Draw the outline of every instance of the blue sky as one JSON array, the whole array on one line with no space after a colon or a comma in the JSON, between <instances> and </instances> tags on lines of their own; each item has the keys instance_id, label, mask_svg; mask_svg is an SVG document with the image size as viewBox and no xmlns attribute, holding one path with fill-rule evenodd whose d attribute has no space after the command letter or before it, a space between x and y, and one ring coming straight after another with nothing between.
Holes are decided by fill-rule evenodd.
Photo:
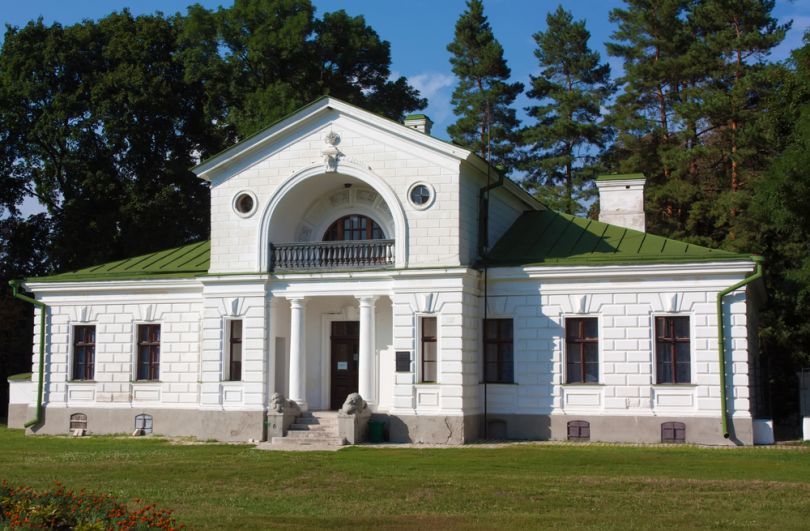
<instances>
[{"instance_id":1,"label":"blue sky","mask_svg":"<svg viewBox=\"0 0 810 531\"><path fill-rule=\"evenodd\" d=\"M465 0L314 0L318 13L344 9L352 15L364 15L367 21L382 37L392 44L392 69L396 75L404 75L428 98L430 104L425 112L435 121L434 135L446 138L446 128L453 120L450 98L454 81L450 67L446 46L452 40L455 21L464 9ZM560 3L578 19L585 19L592 35L591 46L606 57L604 45L614 28L608 21L608 13L613 8L624 4L619 0L570 0L561 2L542 0L485 0L485 9L497 38L502 44L514 78L528 84L529 75L538 73L533 53L535 47L532 34L545 28L546 13L555 9ZM71 24L86 18L98 18L125 7L137 14L159 11L166 13L184 12L189 0L30 0L22 1L0 0L0 22L19 26L42 15L46 23L56 22ZM774 51L773 58L781 59L801 44L802 33L810 27L810 1L776 0L775 16L781 21L794 20L793 28L783 44ZM201 5L211 8L232 3L227 1L200 0ZM610 58L614 76L620 73L621 63ZM521 108L527 104L524 99L518 103Z\"/></svg>"}]
</instances>

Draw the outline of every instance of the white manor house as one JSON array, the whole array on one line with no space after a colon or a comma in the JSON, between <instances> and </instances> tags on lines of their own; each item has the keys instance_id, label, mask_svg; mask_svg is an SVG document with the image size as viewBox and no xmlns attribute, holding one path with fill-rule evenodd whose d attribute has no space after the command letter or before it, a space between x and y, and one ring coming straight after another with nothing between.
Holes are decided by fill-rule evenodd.
<instances>
[{"instance_id":1,"label":"white manor house","mask_svg":"<svg viewBox=\"0 0 810 531\"><path fill-rule=\"evenodd\" d=\"M9 426L27 426L30 433L153 433L229 441L305 439L314 433L334 439L338 416L381 421L389 441L459 444L480 438L750 444L772 440L769 421L755 418L758 408L757 306L764 297L757 257L698 247L644 232L642 175L600 176L600 222L551 211L468 150L431 137L429 118L413 114L402 125L326 96L194 168L197 175L211 184L211 240L45 278L29 278L14 289L32 293L36 303L32 379L12 383ZM335 413L353 392L362 400Z\"/></svg>"}]
</instances>

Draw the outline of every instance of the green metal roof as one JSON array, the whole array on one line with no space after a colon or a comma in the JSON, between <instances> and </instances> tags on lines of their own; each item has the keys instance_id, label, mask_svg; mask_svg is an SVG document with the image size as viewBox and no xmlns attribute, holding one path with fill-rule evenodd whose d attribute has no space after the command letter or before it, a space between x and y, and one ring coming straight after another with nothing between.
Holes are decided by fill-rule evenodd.
<instances>
[{"instance_id":1,"label":"green metal roof","mask_svg":"<svg viewBox=\"0 0 810 531\"><path fill-rule=\"evenodd\" d=\"M491 250L487 262L493 266L549 265L605 265L651 263L671 263L736 260L751 260L751 256L703 247L596 221L547 210L527 212L520 216Z\"/></svg>"},{"instance_id":2,"label":"green metal roof","mask_svg":"<svg viewBox=\"0 0 810 531\"><path fill-rule=\"evenodd\" d=\"M619 180L640 180L645 179L644 174L640 173L633 173L631 174L611 174L601 175L597 176L596 181L599 182Z\"/></svg>"},{"instance_id":3,"label":"green metal roof","mask_svg":"<svg viewBox=\"0 0 810 531\"><path fill-rule=\"evenodd\" d=\"M153 278L173 278L192 277L207 273L210 261L210 241L203 241L187 245L123 260L103 264L78 270L45 277L26 279L33 282L55 282L134 279Z\"/></svg>"}]
</instances>

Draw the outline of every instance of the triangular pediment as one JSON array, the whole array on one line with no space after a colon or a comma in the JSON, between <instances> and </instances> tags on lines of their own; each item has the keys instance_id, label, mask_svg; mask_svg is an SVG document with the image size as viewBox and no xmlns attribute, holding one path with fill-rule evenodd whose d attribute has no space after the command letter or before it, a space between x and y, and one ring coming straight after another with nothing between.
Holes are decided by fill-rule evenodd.
<instances>
[{"instance_id":1,"label":"triangular pediment","mask_svg":"<svg viewBox=\"0 0 810 531\"><path fill-rule=\"evenodd\" d=\"M328 114L336 112L343 116L347 116L371 128L379 130L429 150L460 160L467 160L476 165L486 164L468 150L407 127L402 124L370 112L332 97L325 96L297 110L267 127L204 161L191 170L199 177L208 181L224 167L236 164L241 160L252 157L266 146L283 141L285 137L294 135L324 119Z\"/></svg>"}]
</instances>

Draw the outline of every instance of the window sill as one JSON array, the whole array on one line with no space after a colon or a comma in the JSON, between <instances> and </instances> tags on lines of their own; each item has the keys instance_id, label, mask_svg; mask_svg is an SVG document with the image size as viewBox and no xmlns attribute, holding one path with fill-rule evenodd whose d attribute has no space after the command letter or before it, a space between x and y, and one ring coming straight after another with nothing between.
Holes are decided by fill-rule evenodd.
<instances>
[{"instance_id":1,"label":"window sill","mask_svg":"<svg viewBox=\"0 0 810 531\"><path fill-rule=\"evenodd\" d=\"M599 382L589 382L585 383L581 382L573 382L569 383L563 383L559 385L566 387L604 387L607 385Z\"/></svg>"},{"instance_id":2,"label":"window sill","mask_svg":"<svg viewBox=\"0 0 810 531\"><path fill-rule=\"evenodd\" d=\"M159 380L137 380L130 383L137 384L158 384L162 382Z\"/></svg>"},{"instance_id":3,"label":"window sill","mask_svg":"<svg viewBox=\"0 0 810 531\"><path fill-rule=\"evenodd\" d=\"M651 387L658 388L694 388L698 387L698 384L690 383L654 383Z\"/></svg>"},{"instance_id":4,"label":"window sill","mask_svg":"<svg viewBox=\"0 0 810 531\"><path fill-rule=\"evenodd\" d=\"M485 382L483 381L479 384L489 386L493 385L502 386L515 386L520 385L516 382Z\"/></svg>"},{"instance_id":5,"label":"window sill","mask_svg":"<svg viewBox=\"0 0 810 531\"><path fill-rule=\"evenodd\" d=\"M417 382L413 385L419 386L432 387L442 385L438 382Z\"/></svg>"},{"instance_id":6,"label":"window sill","mask_svg":"<svg viewBox=\"0 0 810 531\"><path fill-rule=\"evenodd\" d=\"M71 385L79 385L86 384L88 385L95 384L98 382L95 380L69 380L67 383Z\"/></svg>"}]
</instances>

